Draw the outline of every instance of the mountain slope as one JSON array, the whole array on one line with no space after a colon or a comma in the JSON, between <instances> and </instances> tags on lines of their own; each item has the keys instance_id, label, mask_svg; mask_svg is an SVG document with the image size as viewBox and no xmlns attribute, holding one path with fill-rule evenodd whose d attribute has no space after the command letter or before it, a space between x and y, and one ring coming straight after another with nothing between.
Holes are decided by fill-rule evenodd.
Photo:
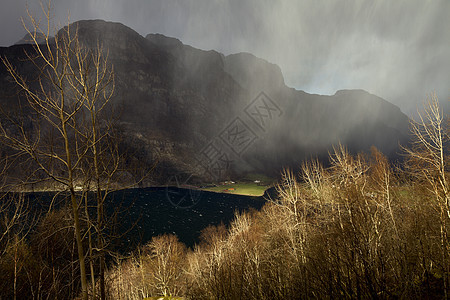
<instances>
[{"instance_id":1,"label":"mountain slope","mask_svg":"<svg viewBox=\"0 0 450 300\"><path fill-rule=\"evenodd\" d=\"M313 95L287 87L279 67L247 53L241 53L225 56L215 51L205 51L185 45L179 40L158 34L149 34L145 38L123 24L94 20L76 22L70 26L78 26L80 40L88 47L95 47L98 41L108 52L109 60L114 66L116 81L116 91L113 101L121 109L120 122L126 141L143 162L149 164L158 160L158 167L154 174L161 182L176 172L192 173L201 178L220 178L247 171L256 171L274 174L278 173L282 167L299 165L301 160L314 156L325 156L334 144L341 142L354 151L368 150L373 144L391 157L398 153L398 142L407 142L408 119L399 108L380 98L360 90L339 91L333 96ZM27 71L29 67L26 62L17 60L26 45L18 45L7 48L0 48L0 54L16 59L20 69ZM14 102L8 95L9 78L2 66L0 70L1 96L3 104Z\"/></svg>"}]
</instances>

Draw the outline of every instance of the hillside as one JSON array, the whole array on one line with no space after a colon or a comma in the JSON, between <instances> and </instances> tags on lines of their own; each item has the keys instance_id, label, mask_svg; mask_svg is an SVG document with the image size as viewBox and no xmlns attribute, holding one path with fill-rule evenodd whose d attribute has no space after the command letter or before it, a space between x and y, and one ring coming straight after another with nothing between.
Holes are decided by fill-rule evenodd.
<instances>
[{"instance_id":1,"label":"hillside","mask_svg":"<svg viewBox=\"0 0 450 300\"><path fill-rule=\"evenodd\" d=\"M125 142L142 163L149 165L158 162L153 181L164 182L172 175L179 173L193 174L201 180L216 180L249 172L259 172L271 175L276 174L284 167L295 167L301 161L312 156L325 157L332 146L341 143L347 145L352 152L367 150L373 145L392 158L396 158L399 144L407 142L408 118L398 108L385 100L361 90L344 90L330 96L309 94L286 86L279 67L246 52L226 56L215 51L204 51L184 44L179 40L158 34L149 34L145 38L124 25L100 20L78 21L70 26L78 26L80 41L88 47L95 47L98 41L108 51L109 61L114 67L116 83L114 101L120 112L119 124L122 129ZM12 59L20 71L34 76L32 67L23 59L23 49L31 50L31 46L22 44L0 49L0 55ZM10 78L2 65L0 71L0 97L3 107L13 108L16 102Z\"/></svg>"}]
</instances>

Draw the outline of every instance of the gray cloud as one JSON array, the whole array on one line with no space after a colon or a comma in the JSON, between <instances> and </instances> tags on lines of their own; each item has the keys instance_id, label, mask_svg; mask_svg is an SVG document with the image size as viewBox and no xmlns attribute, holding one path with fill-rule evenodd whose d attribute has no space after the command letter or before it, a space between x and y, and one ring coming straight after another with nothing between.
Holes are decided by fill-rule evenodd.
<instances>
[{"instance_id":1,"label":"gray cloud","mask_svg":"<svg viewBox=\"0 0 450 300\"><path fill-rule=\"evenodd\" d=\"M181 39L184 43L204 49L214 49L227 54L246 51L280 65L288 85L311 93L332 94L338 89L351 88L361 88L380 96L400 106L404 112L411 114L430 92L436 91L442 101L450 100L450 0L377 0L329 0L325 1L313 0L304 1L260 0L231 1L217 0L80 0L76 1L54 0L55 20L64 23L67 11L71 11L71 20L99 18L123 23L144 35L151 32L156 32ZM3 4L0 21L3 29L0 34L0 44L4 46L14 43L24 34L19 21L20 15L24 15L25 0L10 0ZM37 1L29 1L31 7L37 11Z\"/></svg>"}]
</instances>

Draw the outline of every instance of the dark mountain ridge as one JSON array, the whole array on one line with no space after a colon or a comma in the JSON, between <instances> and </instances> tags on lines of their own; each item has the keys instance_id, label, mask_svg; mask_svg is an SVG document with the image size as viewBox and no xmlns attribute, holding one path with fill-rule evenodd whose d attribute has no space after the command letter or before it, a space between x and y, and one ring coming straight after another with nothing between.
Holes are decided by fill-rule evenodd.
<instances>
[{"instance_id":1,"label":"dark mountain ridge","mask_svg":"<svg viewBox=\"0 0 450 300\"><path fill-rule=\"evenodd\" d=\"M399 143L406 143L408 136L408 118L394 105L376 96L361 90L342 90L331 96L315 95L286 87L280 67L248 53L239 53L226 56L215 51L204 51L184 44L179 40L158 34L149 34L144 38L132 29L121 24L99 20L77 21L69 26L77 26L80 40L88 47L96 47L98 42L107 50L110 63L114 65L116 87L113 102L121 108L120 123L127 142L140 156L141 161L150 165L157 160L159 166L155 172L155 179L165 181L169 176L180 172L193 174L204 179L210 178L217 179L251 171L276 174L284 167L298 166L302 160L315 156L325 157L332 146L341 143L347 145L351 151L366 151L373 145L392 158L397 156ZM32 73L26 61L21 60L23 50L31 45L17 45L0 49L0 55L13 59L20 71ZM9 89L12 85L5 68L0 66L0 100L4 103L15 103ZM210 157L211 149L215 150L216 157Z\"/></svg>"}]
</instances>

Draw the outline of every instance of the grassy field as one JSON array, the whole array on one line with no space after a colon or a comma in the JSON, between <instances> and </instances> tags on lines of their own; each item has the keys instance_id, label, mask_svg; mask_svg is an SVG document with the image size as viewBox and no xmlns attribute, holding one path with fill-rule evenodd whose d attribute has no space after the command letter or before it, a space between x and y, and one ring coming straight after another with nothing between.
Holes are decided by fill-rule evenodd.
<instances>
[{"instance_id":1,"label":"grassy field","mask_svg":"<svg viewBox=\"0 0 450 300\"><path fill-rule=\"evenodd\" d=\"M215 184L215 186L210 187L202 188L202 190L215 192L222 193L226 193L242 195L251 196L262 196L266 190L272 186L275 180L264 175L254 174L249 174L240 180L235 182L231 181L227 181Z\"/></svg>"},{"instance_id":2,"label":"grassy field","mask_svg":"<svg viewBox=\"0 0 450 300\"><path fill-rule=\"evenodd\" d=\"M258 185L254 183L235 183L233 184L226 184L218 185L214 187L210 187L204 188L202 190L215 192L226 193L253 196L262 196L267 188L269 188L269 186L264 186Z\"/></svg>"}]
</instances>

